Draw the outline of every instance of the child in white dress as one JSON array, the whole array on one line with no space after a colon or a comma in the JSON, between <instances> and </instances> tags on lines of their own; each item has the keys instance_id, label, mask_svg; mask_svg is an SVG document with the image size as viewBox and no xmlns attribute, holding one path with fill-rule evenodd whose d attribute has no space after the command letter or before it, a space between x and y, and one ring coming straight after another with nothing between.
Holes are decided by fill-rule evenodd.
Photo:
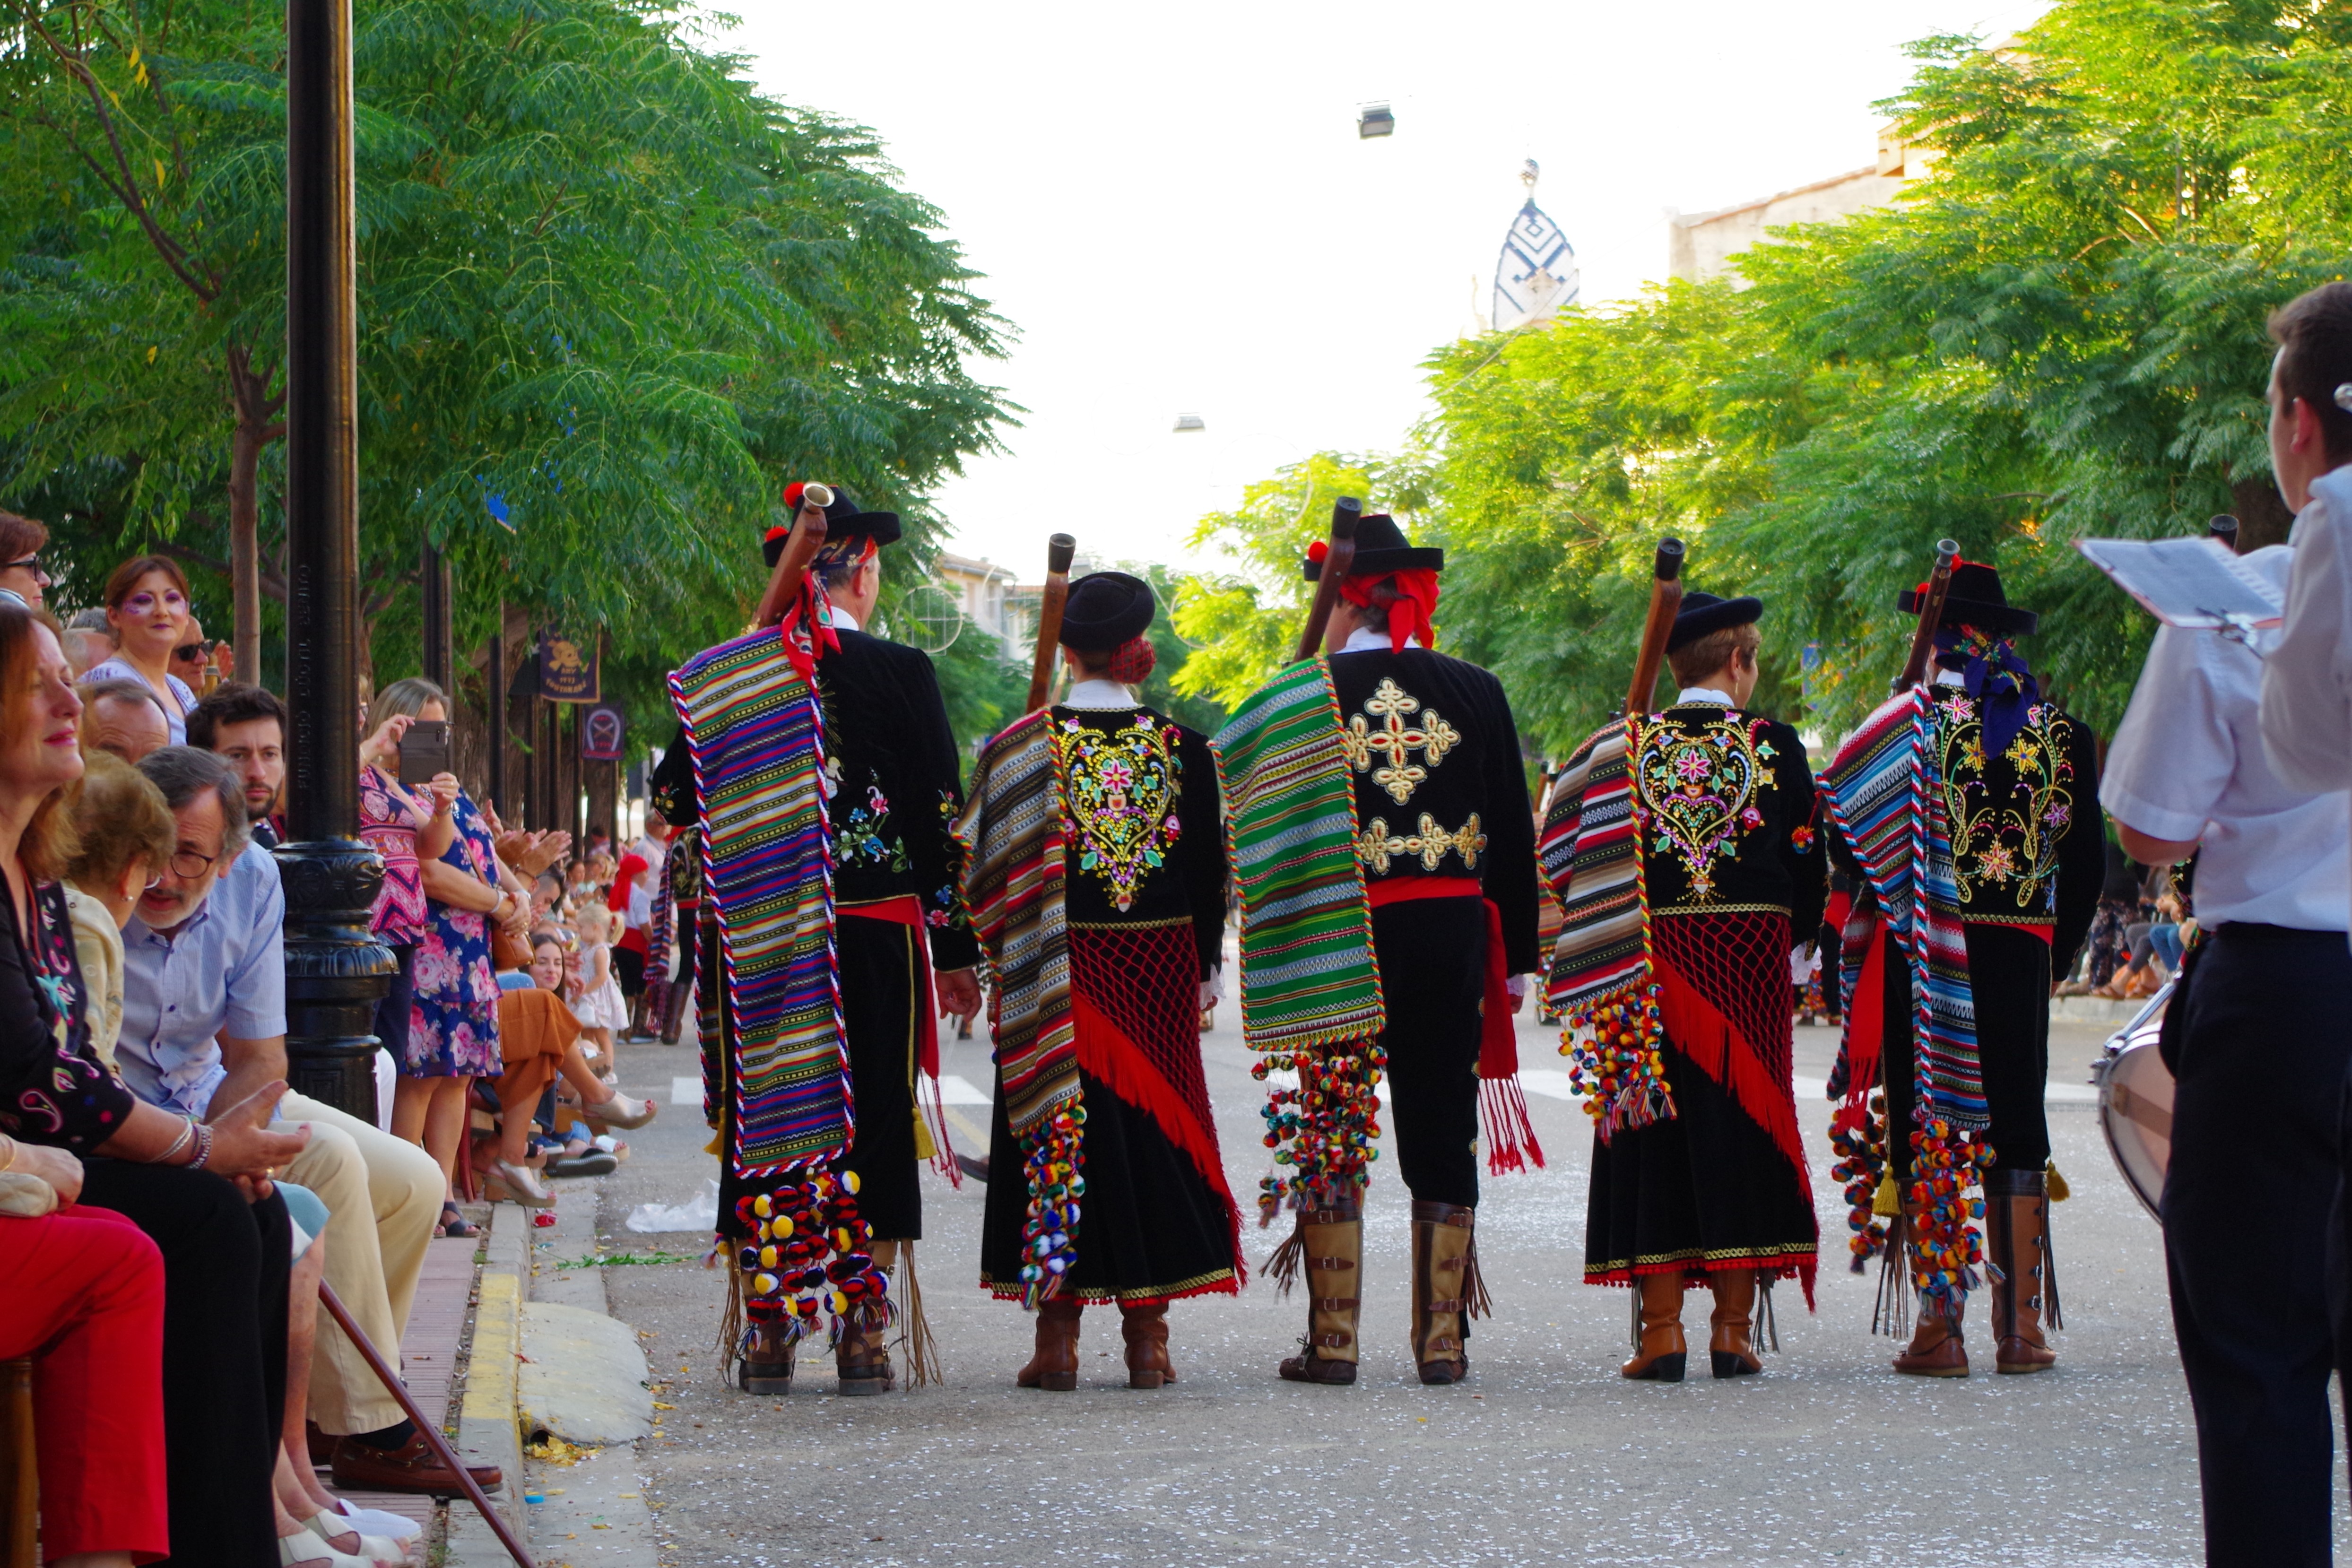
<instances>
[{"instance_id":1,"label":"child in white dress","mask_svg":"<svg viewBox=\"0 0 2352 1568\"><path fill-rule=\"evenodd\" d=\"M574 920L581 941L578 992L572 1009L583 1026L584 1034L597 1045L599 1066L612 1065L615 1030L626 1025L628 1009L614 979L607 940L610 915L604 907L592 904L579 911Z\"/></svg>"}]
</instances>

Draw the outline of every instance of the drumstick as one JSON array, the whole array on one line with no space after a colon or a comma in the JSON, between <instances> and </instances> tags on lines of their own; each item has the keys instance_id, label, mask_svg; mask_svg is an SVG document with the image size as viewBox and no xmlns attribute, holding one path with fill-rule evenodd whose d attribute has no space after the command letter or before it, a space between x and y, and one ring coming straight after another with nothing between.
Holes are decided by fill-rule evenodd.
<instances>
[{"instance_id":1,"label":"drumstick","mask_svg":"<svg viewBox=\"0 0 2352 1568\"><path fill-rule=\"evenodd\" d=\"M1321 651L1328 625L1356 552L1355 529L1361 514L1360 498L1341 496L1334 505L1328 553L1321 566L1309 613L1292 663L1307 660Z\"/></svg>"},{"instance_id":2,"label":"drumstick","mask_svg":"<svg viewBox=\"0 0 2352 1568\"><path fill-rule=\"evenodd\" d=\"M1049 538L1047 576L1042 597L1033 671L1024 712L1034 712L1045 706L1051 687L1054 660L1068 592L1068 574L1075 554L1075 538L1059 532Z\"/></svg>"},{"instance_id":3,"label":"drumstick","mask_svg":"<svg viewBox=\"0 0 2352 1568\"><path fill-rule=\"evenodd\" d=\"M752 622L755 631L779 623L787 606L797 597L811 562L826 538L827 523L825 509L833 501L833 491L824 485L812 483L803 486L802 507L759 604Z\"/></svg>"},{"instance_id":4,"label":"drumstick","mask_svg":"<svg viewBox=\"0 0 2352 1568\"><path fill-rule=\"evenodd\" d=\"M1685 549L1682 542L1670 537L1661 539L1654 557L1652 593L1633 680L1624 710L1629 718L1647 714L1660 668L1683 595L1680 575Z\"/></svg>"}]
</instances>

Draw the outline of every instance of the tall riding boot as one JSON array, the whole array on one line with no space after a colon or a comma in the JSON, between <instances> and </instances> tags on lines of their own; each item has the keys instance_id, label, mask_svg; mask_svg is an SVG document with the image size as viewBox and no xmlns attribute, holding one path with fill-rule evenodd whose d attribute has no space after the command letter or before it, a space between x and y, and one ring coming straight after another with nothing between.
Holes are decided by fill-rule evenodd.
<instances>
[{"instance_id":1,"label":"tall riding boot","mask_svg":"<svg viewBox=\"0 0 2352 1568\"><path fill-rule=\"evenodd\" d=\"M1130 1389L1156 1389L1177 1379L1168 1354L1167 1303L1163 1301L1146 1303L1121 1302L1122 1327Z\"/></svg>"},{"instance_id":2,"label":"tall riding boot","mask_svg":"<svg viewBox=\"0 0 2352 1568\"><path fill-rule=\"evenodd\" d=\"M1297 1237L1303 1250L1310 1308L1308 1332L1301 1342L1301 1354L1282 1360L1278 1375L1286 1380L1340 1385L1353 1384L1357 1375L1362 1241L1360 1206L1353 1202L1300 1212Z\"/></svg>"},{"instance_id":3,"label":"tall riding boot","mask_svg":"<svg viewBox=\"0 0 2352 1568\"><path fill-rule=\"evenodd\" d=\"M1444 1385L1466 1378L1466 1327L1475 1280L1473 1258L1475 1210L1465 1207L1415 1199L1412 1204L1412 1351L1423 1385Z\"/></svg>"},{"instance_id":4,"label":"tall riding boot","mask_svg":"<svg viewBox=\"0 0 2352 1568\"><path fill-rule=\"evenodd\" d=\"M1076 1386L1077 1346L1083 1301L1057 1296L1044 1301L1035 1312L1035 1348L1030 1362L1016 1375L1017 1386L1052 1391L1071 1391Z\"/></svg>"},{"instance_id":5,"label":"tall riding boot","mask_svg":"<svg viewBox=\"0 0 2352 1568\"><path fill-rule=\"evenodd\" d=\"M1719 1379L1760 1374L1763 1365L1754 1350L1754 1322L1758 1291L1758 1276L1754 1270L1711 1270L1708 1277L1716 1302L1711 1317L1710 1356L1712 1375Z\"/></svg>"},{"instance_id":6,"label":"tall riding boot","mask_svg":"<svg viewBox=\"0 0 2352 1568\"><path fill-rule=\"evenodd\" d=\"M895 1390L897 1381L886 1343L888 1308L877 1302L861 1302L844 1314L835 1343L836 1367L839 1379L839 1393L845 1396L875 1395Z\"/></svg>"},{"instance_id":7,"label":"tall riding boot","mask_svg":"<svg viewBox=\"0 0 2352 1568\"><path fill-rule=\"evenodd\" d=\"M782 1396L791 1393L796 1341L788 1335L784 1319L752 1320L737 1363L738 1385L744 1393L767 1396Z\"/></svg>"},{"instance_id":8,"label":"tall riding boot","mask_svg":"<svg viewBox=\"0 0 2352 1568\"><path fill-rule=\"evenodd\" d=\"M1685 1285L1680 1270L1637 1275L1639 1325L1636 1355L1621 1366L1621 1375L1628 1379L1680 1382L1685 1376L1687 1350L1681 1317Z\"/></svg>"},{"instance_id":9,"label":"tall riding boot","mask_svg":"<svg viewBox=\"0 0 2352 1568\"><path fill-rule=\"evenodd\" d=\"M1932 1377L1966 1377L1969 1371L1964 1342L1961 1319L1966 1299L1957 1297L1948 1312L1921 1291L1913 1337L1906 1350L1891 1364L1898 1373ZM1927 1270L1915 1244L1909 1250L1914 1280Z\"/></svg>"},{"instance_id":10,"label":"tall riding boot","mask_svg":"<svg viewBox=\"0 0 2352 1568\"><path fill-rule=\"evenodd\" d=\"M1991 1331L1995 1339L1997 1374L2033 1374L2053 1366L2056 1358L2042 1330L2043 1294L2056 1295L2048 1272L2048 1202L2044 1171L1996 1169L1986 1174L1987 1236L1990 1257Z\"/></svg>"}]
</instances>

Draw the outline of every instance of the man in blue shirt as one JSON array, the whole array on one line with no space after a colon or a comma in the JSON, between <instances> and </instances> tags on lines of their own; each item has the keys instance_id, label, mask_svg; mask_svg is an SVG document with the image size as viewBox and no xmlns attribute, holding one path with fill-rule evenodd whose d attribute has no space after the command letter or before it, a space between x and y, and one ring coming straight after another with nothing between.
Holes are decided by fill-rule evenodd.
<instances>
[{"instance_id":1,"label":"man in blue shirt","mask_svg":"<svg viewBox=\"0 0 2352 1568\"><path fill-rule=\"evenodd\" d=\"M208 750L168 746L142 758L139 768L161 789L177 821L176 852L126 926L123 1027L117 1055L125 1082L151 1103L202 1116L285 1074L284 897L274 856L249 840L241 783L234 768ZM281 1174L317 1193L330 1208L324 1276L366 1335L387 1358L396 1354L446 1186L437 1165L425 1151L328 1106L290 1092L278 1103L280 1118L311 1127L310 1144ZM309 1389L311 1416L322 1431L339 1437L333 1466L338 1484L401 1490L459 1490L338 1326L321 1320Z\"/></svg>"}]
</instances>

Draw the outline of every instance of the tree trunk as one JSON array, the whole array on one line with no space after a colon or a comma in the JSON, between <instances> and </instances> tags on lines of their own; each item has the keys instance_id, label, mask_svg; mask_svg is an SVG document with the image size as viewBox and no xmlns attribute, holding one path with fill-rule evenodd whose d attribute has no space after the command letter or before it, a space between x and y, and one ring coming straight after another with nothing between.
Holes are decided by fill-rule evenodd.
<instances>
[{"instance_id":1,"label":"tree trunk","mask_svg":"<svg viewBox=\"0 0 2352 1568\"><path fill-rule=\"evenodd\" d=\"M246 348L234 345L228 351L227 363L234 414L229 486L230 517L230 560L233 595L231 641L235 679L262 684L260 580L257 541L257 465L263 448L284 434L284 424L271 422L285 400L268 395L268 372L256 373Z\"/></svg>"},{"instance_id":2,"label":"tree trunk","mask_svg":"<svg viewBox=\"0 0 2352 1568\"><path fill-rule=\"evenodd\" d=\"M2232 503L2241 526L2236 548L2241 554L2269 545L2286 542L2294 517L2280 497L2275 478L2267 473L2237 480L2231 486Z\"/></svg>"}]
</instances>

